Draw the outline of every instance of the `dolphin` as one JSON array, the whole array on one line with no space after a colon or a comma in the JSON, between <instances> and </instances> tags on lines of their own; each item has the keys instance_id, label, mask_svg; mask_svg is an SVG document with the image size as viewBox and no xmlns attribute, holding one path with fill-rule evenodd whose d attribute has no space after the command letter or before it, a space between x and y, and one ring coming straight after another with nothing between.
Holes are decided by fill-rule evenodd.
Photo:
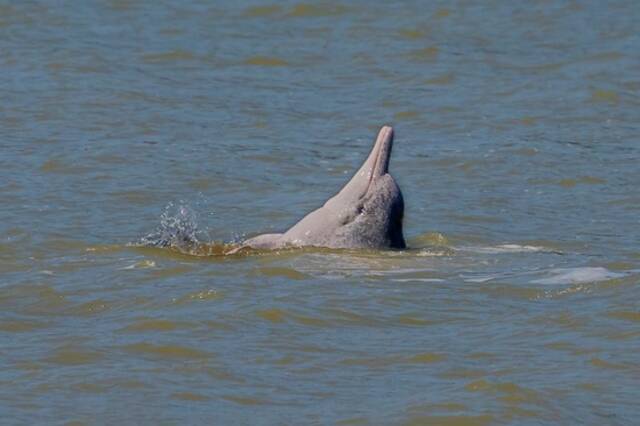
<instances>
[{"instance_id":1,"label":"dolphin","mask_svg":"<svg viewBox=\"0 0 640 426\"><path fill-rule=\"evenodd\" d=\"M403 197L399 187L389 172L389 163L394 137L394 132L392 126L383 126L366 161L344 187L321 207L311 212L284 233L264 234L245 240L240 247L248 247L256 249L275 249L289 247L322 247L340 249L406 249L402 228L404 209Z\"/></svg>"}]
</instances>

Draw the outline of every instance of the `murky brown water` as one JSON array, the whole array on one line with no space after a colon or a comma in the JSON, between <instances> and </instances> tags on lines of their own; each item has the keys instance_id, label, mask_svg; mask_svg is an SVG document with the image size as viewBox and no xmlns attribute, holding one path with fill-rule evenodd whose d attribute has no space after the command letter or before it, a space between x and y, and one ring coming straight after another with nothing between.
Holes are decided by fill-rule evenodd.
<instances>
[{"instance_id":1,"label":"murky brown water","mask_svg":"<svg viewBox=\"0 0 640 426\"><path fill-rule=\"evenodd\" d=\"M564 424L625 425L637 422L640 373L640 132L640 8L636 2L367 2L331 3L153 2L118 0L107 2L27 1L0 3L0 412L6 424L402 424L413 425ZM363 160L379 125L393 123L397 131L391 169L406 197L405 229L411 249L403 252L303 250L225 254L228 244L247 235L284 229L335 192ZM186 227L207 243L195 254L130 245L150 234Z\"/></svg>"}]
</instances>

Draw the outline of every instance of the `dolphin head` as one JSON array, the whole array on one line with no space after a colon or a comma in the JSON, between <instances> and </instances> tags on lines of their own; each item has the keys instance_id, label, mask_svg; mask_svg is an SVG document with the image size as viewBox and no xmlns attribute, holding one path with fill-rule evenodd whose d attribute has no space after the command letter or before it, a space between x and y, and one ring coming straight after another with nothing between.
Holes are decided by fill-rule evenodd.
<instances>
[{"instance_id":1,"label":"dolphin head","mask_svg":"<svg viewBox=\"0 0 640 426\"><path fill-rule=\"evenodd\" d=\"M325 203L325 207L333 207L338 209L346 204L356 204L360 202L375 185L376 181L388 174L389 163L394 137L394 132L392 127L388 126L383 126L379 132L373 147L367 159L346 185L333 197Z\"/></svg>"},{"instance_id":2,"label":"dolphin head","mask_svg":"<svg viewBox=\"0 0 640 426\"><path fill-rule=\"evenodd\" d=\"M246 240L243 244L255 248L276 248L286 246L311 246L335 248L369 248L373 249L392 248L406 248L402 230L402 223L404 208L402 193L388 170L394 135L393 129L389 126L384 126L380 131L370 154L364 163L347 184L321 207L311 212L283 234L265 234Z\"/></svg>"},{"instance_id":3,"label":"dolphin head","mask_svg":"<svg viewBox=\"0 0 640 426\"><path fill-rule=\"evenodd\" d=\"M402 222L404 211L404 201L399 187L389 172L389 165L394 137L393 127L383 126L379 132L373 147L367 159L347 184L333 197L326 202L323 208L329 210L338 223L334 231L337 241L342 241L346 247L365 247L378 248L382 247L399 248L406 248L402 230Z\"/></svg>"}]
</instances>

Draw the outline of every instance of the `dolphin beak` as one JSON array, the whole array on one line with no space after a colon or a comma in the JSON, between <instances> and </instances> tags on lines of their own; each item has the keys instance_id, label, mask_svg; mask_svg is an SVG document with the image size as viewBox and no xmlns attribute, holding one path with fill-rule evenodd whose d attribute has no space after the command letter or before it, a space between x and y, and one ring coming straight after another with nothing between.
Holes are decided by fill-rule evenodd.
<instances>
[{"instance_id":1,"label":"dolphin beak","mask_svg":"<svg viewBox=\"0 0 640 426\"><path fill-rule=\"evenodd\" d=\"M337 210L342 209L344 204L363 198L368 192L371 185L376 179L381 177L388 173L389 163L394 136L394 132L392 126L383 126L380 130L374 145L369 155L358 171L354 174L350 181L342 188L338 194L327 201L324 205Z\"/></svg>"},{"instance_id":2,"label":"dolphin beak","mask_svg":"<svg viewBox=\"0 0 640 426\"><path fill-rule=\"evenodd\" d=\"M370 179L372 180L388 173L389 164L394 137L394 132L392 126L383 126L380 130L373 148L365 164L370 168Z\"/></svg>"}]
</instances>

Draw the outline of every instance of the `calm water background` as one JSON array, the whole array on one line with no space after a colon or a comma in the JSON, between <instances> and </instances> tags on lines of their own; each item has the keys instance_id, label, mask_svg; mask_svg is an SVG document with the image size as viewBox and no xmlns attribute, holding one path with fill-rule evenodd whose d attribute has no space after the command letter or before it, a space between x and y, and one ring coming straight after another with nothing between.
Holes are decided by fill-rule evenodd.
<instances>
[{"instance_id":1,"label":"calm water background","mask_svg":"<svg viewBox=\"0 0 640 426\"><path fill-rule=\"evenodd\" d=\"M640 415L640 132L640 6L637 1L429 2L270 3L183 1L49 1L0 1L0 411L5 424L520 424L633 424ZM412 249L404 252L339 252L312 250L206 257L128 245L155 231L195 225L203 241L236 241L247 235L284 229L336 192L366 156L379 125L393 123L397 133L391 168L406 197L405 233Z\"/></svg>"}]
</instances>

